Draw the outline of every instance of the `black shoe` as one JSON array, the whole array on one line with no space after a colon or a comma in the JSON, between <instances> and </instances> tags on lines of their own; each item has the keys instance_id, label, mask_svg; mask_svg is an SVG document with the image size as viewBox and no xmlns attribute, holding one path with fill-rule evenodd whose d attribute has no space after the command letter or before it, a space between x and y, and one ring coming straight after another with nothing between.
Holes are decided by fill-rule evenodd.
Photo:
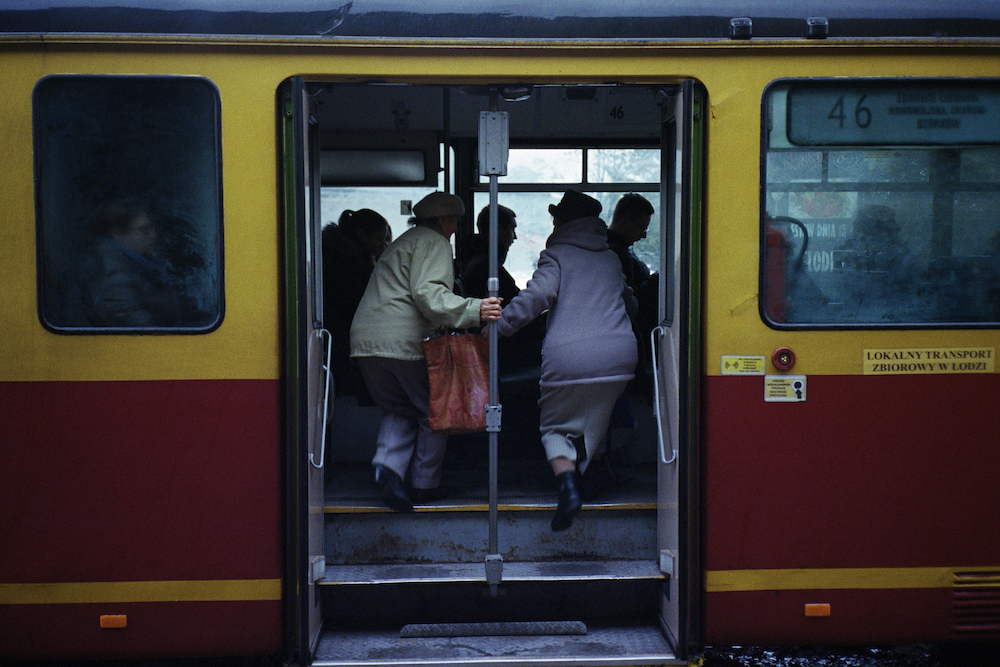
<instances>
[{"instance_id":1,"label":"black shoe","mask_svg":"<svg viewBox=\"0 0 1000 667\"><path fill-rule=\"evenodd\" d=\"M432 488L411 488L410 495L414 504L419 505L427 504L438 501L447 497L447 493L441 486Z\"/></svg>"},{"instance_id":2,"label":"black shoe","mask_svg":"<svg viewBox=\"0 0 1000 667\"><path fill-rule=\"evenodd\" d=\"M580 481L579 474L575 471L569 471L556 476L559 486L559 497L556 511L551 522L551 529L556 532L568 529L571 525L574 517L582 508L582 499L579 488Z\"/></svg>"},{"instance_id":3,"label":"black shoe","mask_svg":"<svg viewBox=\"0 0 1000 667\"><path fill-rule=\"evenodd\" d=\"M412 502L406 491L402 480L398 474L384 466L375 465L375 479L383 502L390 508L400 512L411 512L413 508Z\"/></svg>"}]
</instances>

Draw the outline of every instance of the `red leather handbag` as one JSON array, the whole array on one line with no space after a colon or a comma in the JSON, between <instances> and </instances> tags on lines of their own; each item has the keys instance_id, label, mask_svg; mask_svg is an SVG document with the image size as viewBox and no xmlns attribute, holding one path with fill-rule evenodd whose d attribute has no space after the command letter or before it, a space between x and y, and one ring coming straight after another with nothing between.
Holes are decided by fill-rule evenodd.
<instances>
[{"instance_id":1,"label":"red leather handbag","mask_svg":"<svg viewBox=\"0 0 1000 667\"><path fill-rule=\"evenodd\" d=\"M489 341L479 334L453 332L424 340L423 345L427 361L430 390L428 415L432 431L455 434L485 431L485 408L489 399Z\"/></svg>"}]
</instances>

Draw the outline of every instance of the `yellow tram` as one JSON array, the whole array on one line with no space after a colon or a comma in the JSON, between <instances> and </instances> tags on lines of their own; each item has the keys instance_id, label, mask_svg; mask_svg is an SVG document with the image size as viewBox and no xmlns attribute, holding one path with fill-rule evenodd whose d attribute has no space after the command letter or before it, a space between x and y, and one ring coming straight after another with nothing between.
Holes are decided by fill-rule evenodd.
<instances>
[{"instance_id":1,"label":"yellow tram","mask_svg":"<svg viewBox=\"0 0 1000 667\"><path fill-rule=\"evenodd\" d=\"M498 4L379 2L47 2L0 1L2 140L0 414L0 658L149 658L252 655L305 665L688 664L708 645L873 644L996 640L1000 635L1000 517L996 350L1000 341L1000 7L976 3L887 2L875 7L765 2L680 2ZM400 515L380 503L370 474L379 410L330 374L339 324L323 307L323 233L345 210L376 209L399 237L417 201L435 189L455 193L466 203L456 245L474 235L475 214L494 205L517 211L517 233L504 267L523 288L552 227L546 208L571 188L599 199L606 222L621 195L638 192L654 206L651 224L631 250L654 275L650 325L639 332L641 362L594 466L599 490L567 532L548 530L554 498L538 438L537 367L499 373L502 425L488 434L452 436L444 466L449 495ZM143 259L122 255L112 219L120 210L142 211L130 233L157 244ZM137 290L156 291L156 308L134 309L125 302ZM100 272L139 264L147 283ZM503 158L481 157L488 140Z\"/></svg>"}]
</instances>

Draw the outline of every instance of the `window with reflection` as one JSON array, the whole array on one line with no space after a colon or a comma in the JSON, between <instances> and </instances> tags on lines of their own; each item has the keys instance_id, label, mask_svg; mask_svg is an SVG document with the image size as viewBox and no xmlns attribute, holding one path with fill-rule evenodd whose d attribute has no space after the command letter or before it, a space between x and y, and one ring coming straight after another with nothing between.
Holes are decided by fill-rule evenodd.
<instances>
[{"instance_id":1,"label":"window with reflection","mask_svg":"<svg viewBox=\"0 0 1000 667\"><path fill-rule=\"evenodd\" d=\"M775 326L816 325L847 326L950 326L1000 323L1000 144L1000 129L994 120L1000 112L1000 83L983 81L869 80L786 81L771 87L764 96L764 152L761 281L762 314Z\"/></svg>"},{"instance_id":2,"label":"window with reflection","mask_svg":"<svg viewBox=\"0 0 1000 667\"><path fill-rule=\"evenodd\" d=\"M37 83L33 98L36 177L36 206L40 319L51 330L69 333L195 333L211 330L221 321L223 305L221 169L219 95L211 81L190 77L129 76L50 76Z\"/></svg>"}]
</instances>

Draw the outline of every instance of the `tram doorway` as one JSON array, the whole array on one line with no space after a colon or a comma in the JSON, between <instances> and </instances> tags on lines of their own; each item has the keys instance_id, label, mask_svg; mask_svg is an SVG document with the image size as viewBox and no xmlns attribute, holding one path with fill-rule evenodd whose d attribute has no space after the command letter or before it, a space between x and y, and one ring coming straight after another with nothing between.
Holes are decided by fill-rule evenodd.
<instances>
[{"instance_id":1,"label":"tram doorway","mask_svg":"<svg viewBox=\"0 0 1000 667\"><path fill-rule=\"evenodd\" d=\"M702 94L692 81L653 86L598 85L470 86L308 83L295 78L279 92L279 113L283 116L287 301L300 305L287 313L290 396L288 539L289 640L302 664L492 664L512 659L535 664L681 664L698 641L694 607L697 587L697 444L698 274ZM647 325L636 324L641 363L613 417L605 445L593 463L587 502L569 530L554 534L549 526L557 491L538 436L538 350L523 344L525 364L501 367L498 376L502 423L498 434L451 436L445 460L442 498L417 505L412 513L396 513L381 503L370 466L380 415L346 359L336 359L350 325L323 309L323 293L343 289L322 276L322 229L338 223L345 211L375 210L389 221L394 239L406 230L412 204L435 189L457 194L467 205L455 243L459 250L476 235L475 218L491 201L489 175L479 172L480 114L491 111L505 114L506 173L495 180L495 200L516 212L516 237L503 263L515 283L524 288L552 226L547 208L570 187L598 198L609 223L617 200L630 191L642 195L655 207L645 240L632 248L650 269Z\"/></svg>"}]
</instances>

